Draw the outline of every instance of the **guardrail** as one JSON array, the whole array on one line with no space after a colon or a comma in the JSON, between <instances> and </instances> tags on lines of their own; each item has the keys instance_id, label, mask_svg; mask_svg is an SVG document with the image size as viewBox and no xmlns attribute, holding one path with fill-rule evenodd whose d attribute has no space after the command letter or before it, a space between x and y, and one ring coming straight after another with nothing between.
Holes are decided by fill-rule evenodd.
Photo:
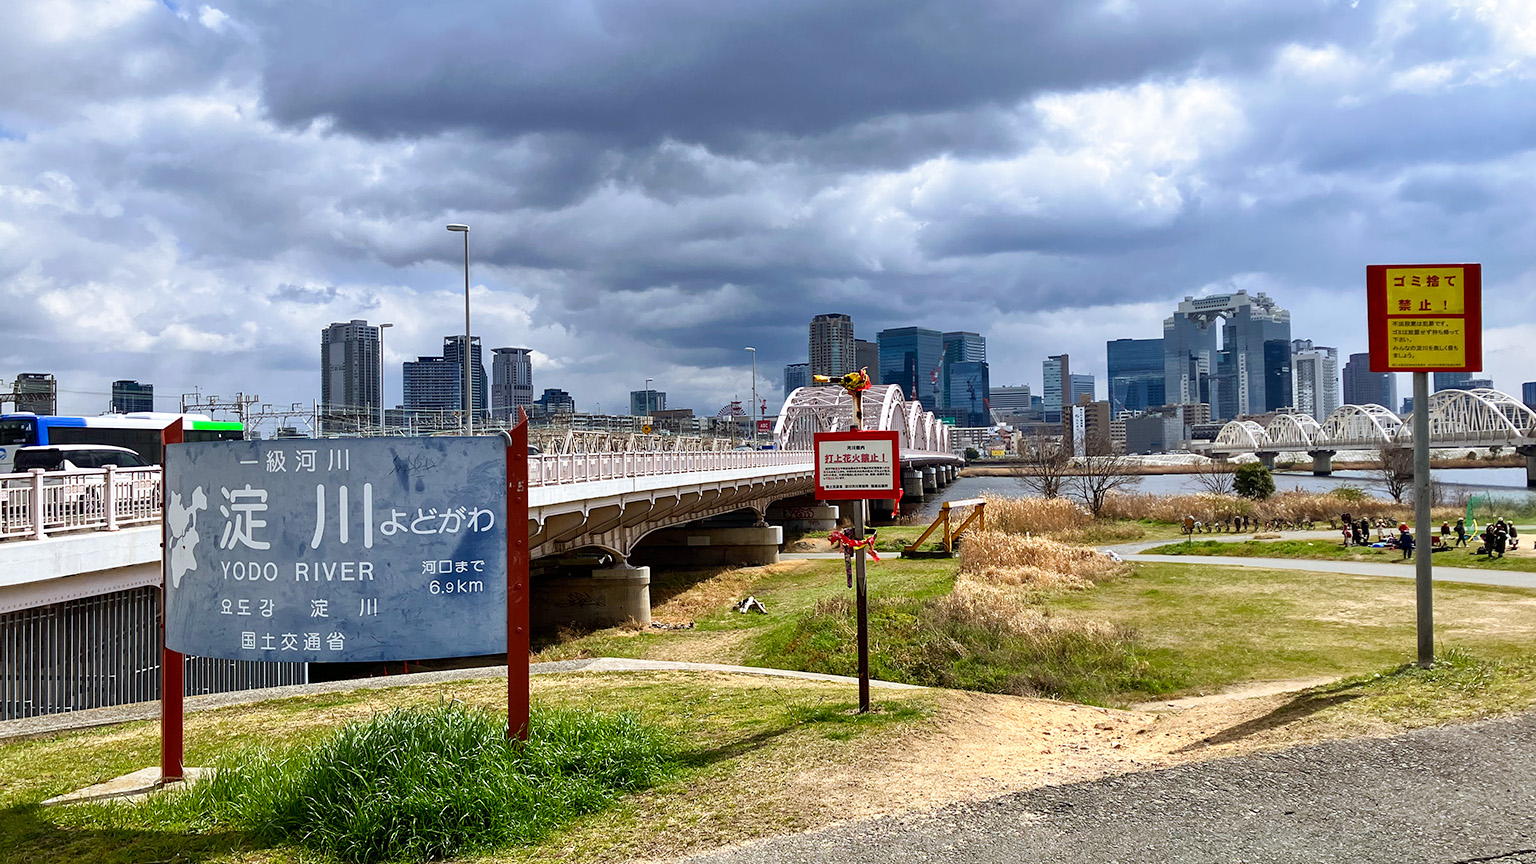
<instances>
[{"instance_id":1,"label":"guardrail","mask_svg":"<svg viewBox=\"0 0 1536 864\"><path fill-rule=\"evenodd\" d=\"M813 467L812 453L806 451L686 451L682 452L632 452L546 455L529 457L530 486L564 485L591 481L776 466L803 466L808 473Z\"/></svg>"},{"instance_id":2,"label":"guardrail","mask_svg":"<svg viewBox=\"0 0 1536 864\"><path fill-rule=\"evenodd\" d=\"M109 468L48 472L37 469L21 474L0 475L0 538L42 539L52 532L86 529L113 530L133 525L157 522L160 517L161 495L161 470L157 467L119 469Z\"/></svg>"}]
</instances>

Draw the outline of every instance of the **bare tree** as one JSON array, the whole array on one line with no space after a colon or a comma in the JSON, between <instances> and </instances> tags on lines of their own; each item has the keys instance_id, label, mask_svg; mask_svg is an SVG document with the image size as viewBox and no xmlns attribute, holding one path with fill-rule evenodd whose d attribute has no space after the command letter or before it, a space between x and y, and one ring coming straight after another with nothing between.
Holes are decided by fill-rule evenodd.
<instances>
[{"instance_id":1,"label":"bare tree","mask_svg":"<svg viewBox=\"0 0 1536 864\"><path fill-rule=\"evenodd\" d=\"M1194 478L1199 488L1208 493L1215 495L1232 495L1234 491L1234 481L1233 466L1224 462L1211 460L1197 466Z\"/></svg>"},{"instance_id":2,"label":"bare tree","mask_svg":"<svg viewBox=\"0 0 1536 864\"><path fill-rule=\"evenodd\" d=\"M1060 497L1063 492L1064 481L1072 460L1060 438L1048 436L1037 430L1023 446L1021 465L1014 472L1019 482L1028 489L1047 499Z\"/></svg>"},{"instance_id":3,"label":"bare tree","mask_svg":"<svg viewBox=\"0 0 1536 864\"><path fill-rule=\"evenodd\" d=\"M1123 454L1086 456L1073 462L1074 472L1066 481L1073 493L1096 519L1101 515L1107 496L1111 491L1136 485L1140 482L1139 462ZM1098 448L1089 448L1101 453L1110 451L1108 445Z\"/></svg>"},{"instance_id":4,"label":"bare tree","mask_svg":"<svg viewBox=\"0 0 1536 864\"><path fill-rule=\"evenodd\" d=\"M1414 477L1413 448L1391 443L1381 445L1378 450L1379 466L1376 470L1377 477L1383 484L1386 491L1396 503L1401 503L1404 495L1413 482Z\"/></svg>"}]
</instances>

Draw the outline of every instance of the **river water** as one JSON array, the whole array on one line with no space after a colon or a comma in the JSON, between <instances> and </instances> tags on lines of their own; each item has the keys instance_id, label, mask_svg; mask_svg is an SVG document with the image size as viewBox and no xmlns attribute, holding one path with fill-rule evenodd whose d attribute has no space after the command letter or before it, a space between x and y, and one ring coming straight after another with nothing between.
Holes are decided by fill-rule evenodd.
<instances>
[{"instance_id":1,"label":"river water","mask_svg":"<svg viewBox=\"0 0 1536 864\"><path fill-rule=\"evenodd\" d=\"M1432 477L1454 495L1458 493L1489 493L1500 498L1522 498L1531 493L1525 484L1525 469L1521 467L1433 469ZM1002 497L1029 497L1033 494L1014 477L962 477L934 497L926 498L919 507L914 508L904 501L902 511L930 519L937 515L941 502L977 497L987 492ZM1343 485L1355 486L1380 497L1387 498L1383 485L1372 477L1372 471L1340 470L1327 477L1315 477L1309 471L1300 473L1278 472L1273 475L1277 491L1299 490L1313 492L1326 492ZM1144 475L1138 483L1124 491L1154 494L1197 493L1203 491L1193 474Z\"/></svg>"}]
</instances>

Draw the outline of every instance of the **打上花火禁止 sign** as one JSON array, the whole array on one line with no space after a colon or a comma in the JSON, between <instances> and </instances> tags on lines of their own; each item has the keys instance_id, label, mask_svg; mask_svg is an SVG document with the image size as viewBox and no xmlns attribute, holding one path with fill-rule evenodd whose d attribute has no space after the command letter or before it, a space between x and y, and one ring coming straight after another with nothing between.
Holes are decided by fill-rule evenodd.
<instances>
[{"instance_id":1,"label":"\u6253\u4e0a\u82b1\u706b\u7981\u6b62 sign","mask_svg":"<svg viewBox=\"0 0 1536 864\"><path fill-rule=\"evenodd\" d=\"M199 656L266 661L375 661L490 654L506 650L506 448L500 439L447 437L213 442L169 445L166 454L166 643L169 649Z\"/></svg>"},{"instance_id":2,"label":"\u6253\u4e0a\u82b1\u706b\u7981\u6b62 sign","mask_svg":"<svg viewBox=\"0 0 1536 864\"><path fill-rule=\"evenodd\" d=\"M900 493L899 436L897 432L867 431L820 433L814 435L816 498L824 500L848 500L898 497Z\"/></svg>"}]
</instances>

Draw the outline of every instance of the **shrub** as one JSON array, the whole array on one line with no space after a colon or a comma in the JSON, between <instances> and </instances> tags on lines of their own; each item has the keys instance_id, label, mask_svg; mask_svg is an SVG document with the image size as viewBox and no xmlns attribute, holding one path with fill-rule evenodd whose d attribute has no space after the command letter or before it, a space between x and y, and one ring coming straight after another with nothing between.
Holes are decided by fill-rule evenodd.
<instances>
[{"instance_id":1,"label":"shrub","mask_svg":"<svg viewBox=\"0 0 1536 864\"><path fill-rule=\"evenodd\" d=\"M1234 475L1234 490L1238 496L1262 501L1274 493L1275 488L1271 472L1261 463L1247 463L1238 467Z\"/></svg>"},{"instance_id":2,"label":"shrub","mask_svg":"<svg viewBox=\"0 0 1536 864\"><path fill-rule=\"evenodd\" d=\"M586 710L534 710L527 743L507 740L505 716L450 703L433 707L397 709L344 727L318 745L308 749L247 751L222 763L211 780L197 783L167 800L166 805L196 821L208 821L241 827L265 842L298 842L350 862L439 858L511 842L530 843L578 816L605 808L620 792L654 786L672 767L671 747L663 735L626 714L606 715Z\"/></svg>"},{"instance_id":3,"label":"shrub","mask_svg":"<svg viewBox=\"0 0 1536 864\"><path fill-rule=\"evenodd\" d=\"M972 461L979 459L980 453L973 447L966 447L964 453L965 460Z\"/></svg>"}]
</instances>

